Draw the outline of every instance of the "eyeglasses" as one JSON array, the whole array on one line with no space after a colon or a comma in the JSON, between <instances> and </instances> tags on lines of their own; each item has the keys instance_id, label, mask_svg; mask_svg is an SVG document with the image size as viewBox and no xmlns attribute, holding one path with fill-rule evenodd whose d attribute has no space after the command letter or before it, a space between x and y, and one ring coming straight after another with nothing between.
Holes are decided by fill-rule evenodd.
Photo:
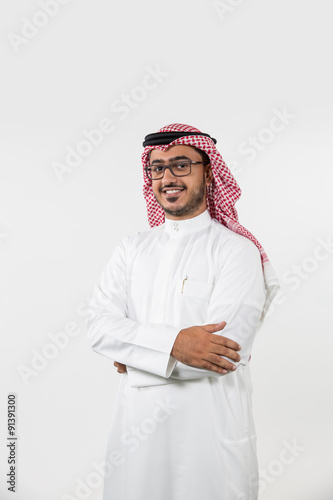
<instances>
[{"instance_id":1,"label":"eyeglasses","mask_svg":"<svg viewBox=\"0 0 333 500\"><path fill-rule=\"evenodd\" d=\"M199 162L188 160L182 160L180 161L174 162L169 165L151 165L145 168L147 176L150 180L156 180L161 179L164 177L166 169L169 169L173 176L179 177L186 176L191 174L191 164L207 164L203 162Z\"/></svg>"}]
</instances>

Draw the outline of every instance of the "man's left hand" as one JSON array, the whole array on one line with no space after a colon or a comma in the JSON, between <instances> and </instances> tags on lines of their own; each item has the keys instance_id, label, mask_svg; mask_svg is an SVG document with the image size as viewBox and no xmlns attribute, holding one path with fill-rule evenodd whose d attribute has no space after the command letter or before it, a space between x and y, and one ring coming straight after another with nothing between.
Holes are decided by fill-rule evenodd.
<instances>
[{"instance_id":1,"label":"man's left hand","mask_svg":"<svg viewBox=\"0 0 333 500\"><path fill-rule=\"evenodd\" d=\"M120 373L126 373L127 371L126 365L123 364L118 362L114 362L114 366L117 368L117 372Z\"/></svg>"}]
</instances>

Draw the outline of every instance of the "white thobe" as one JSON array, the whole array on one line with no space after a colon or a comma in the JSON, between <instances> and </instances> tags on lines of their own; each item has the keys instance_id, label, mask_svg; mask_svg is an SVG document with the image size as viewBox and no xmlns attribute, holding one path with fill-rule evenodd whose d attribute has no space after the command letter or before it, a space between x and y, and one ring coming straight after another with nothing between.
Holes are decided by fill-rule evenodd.
<instances>
[{"instance_id":1,"label":"white thobe","mask_svg":"<svg viewBox=\"0 0 333 500\"><path fill-rule=\"evenodd\" d=\"M256 452L256 439L251 400L252 390L249 365L249 357L265 299L265 289L259 251L250 240L233 232L210 217L206 211L197 217L179 221L166 220L162 226L126 238L118 245L96 285L91 302L91 314L88 320L88 337L93 350L127 366L127 374L120 375L120 385L113 417L105 462L104 500L256 500L258 492L258 470ZM223 375L207 370L190 367L176 361L170 354L175 340L180 330L189 326L219 323L226 320L227 325L219 334L234 340L241 345L240 360L235 371Z\"/></svg>"}]
</instances>

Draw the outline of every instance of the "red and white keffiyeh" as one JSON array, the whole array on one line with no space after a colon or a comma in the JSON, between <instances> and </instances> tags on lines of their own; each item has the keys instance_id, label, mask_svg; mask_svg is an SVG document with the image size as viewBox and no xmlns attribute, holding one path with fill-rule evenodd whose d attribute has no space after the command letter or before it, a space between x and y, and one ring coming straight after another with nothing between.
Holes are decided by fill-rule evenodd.
<instances>
[{"instance_id":1,"label":"red and white keffiyeh","mask_svg":"<svg viewBox=\"0 0 333 500\"><path fill-rule=\"evenodd\" d=\"M266 289L266 302L264 307L263 316L265 315L271 303L279 288L279 284L273 269L263 248L257 239L245 228L238 221L238 215L234 205L241 195L241 191L237 183L211 138L201 135L189 135L177 139L166 145L160 145L146 146L142 155L142 161L143 169L149 165L149 152L153 149L159 149L164 151L171 146L178 145L187 145L192 146L205 152L210 159L213 176L213 181L207 189L207 207L211 217L235 232L250 239L259 249L262 261L264 277ZM143 191L147 206L148 220L151 227L160 225L164 222L165 218L163 210L156 200L152 188L152 182L147 176L145 170L143 170L144 180L144 186ZM171 124L160 129L158 132L194 132L201 133L199 130L191 126L182 124Z\"/></svg>"}]
</instances>

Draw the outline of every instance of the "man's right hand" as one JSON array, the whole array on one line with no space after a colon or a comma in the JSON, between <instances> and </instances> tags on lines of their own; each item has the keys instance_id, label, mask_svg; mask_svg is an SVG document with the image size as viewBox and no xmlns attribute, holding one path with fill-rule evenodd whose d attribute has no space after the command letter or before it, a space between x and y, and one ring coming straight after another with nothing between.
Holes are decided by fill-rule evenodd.
<instances>
[{"instance_id":1,"label":"man's right hand","mask_svg":"<svg viewBox=\"0 0 333 500\"><path fill-rule=\"evenodd\" d=\"M238 352L241 348L237 343L227 338L214 333L220 331L226 326L226 321L218 324L213 324L201 326L195 326L183 329L179 333L174 343L171 355L176 359L184 364L194 367L213 371L219 373L224 374L231 370L235 370L236 366L220 356L225 356L232 360L237 362L241 359Z\"/></svg>"}]
</instances>

